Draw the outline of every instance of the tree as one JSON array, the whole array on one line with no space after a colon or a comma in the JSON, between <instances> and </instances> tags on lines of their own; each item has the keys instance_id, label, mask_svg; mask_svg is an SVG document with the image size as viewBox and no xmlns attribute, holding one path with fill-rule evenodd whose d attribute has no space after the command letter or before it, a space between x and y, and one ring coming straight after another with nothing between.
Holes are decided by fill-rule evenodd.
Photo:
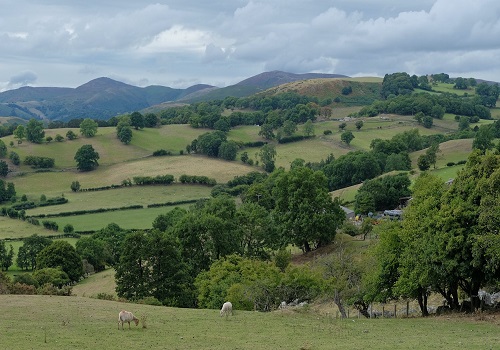
<instances>
[{"instance_id":1,"label":"tree","mask_svg":"<svg viewBox=\"0 0 500 350\"><path fill-rule=\"evenodd\" d=\"M308 119L304 125L304 134L309 137L314 135L314 126L313 122L309 119L309 121Z\"/></svg>"},{"instance_id":2,"label":"tree","mask_svg":"<svg viewBox=\"0 0 500 350\"><path fill-rule=\"evenodd\" d=\"M98 165L99 155L97 151L95 151L92 145L84 145L79 148L75 155L74 159L76 160L78 170L83 171L89 171L95 169Z\"/></svg>"},{"instance_id":3,"label":"tree","mask_svg":"<svg viewBox=\"0 0 500 350\"><path fill-rule=\"evenodd\" d=\"M170 234L154 230L146 236L143 232L128 234L123 244L123 251L116 269L116 288L118 296L133 300L138 300L149 297L154 297L165 305L180 307L194 307L194 294L192 288L192 278L189 272L189 267L183 260L181 256L181 247L178 240Z\"/></svg>"},{"instance_id":4,"label":"tree","mask_svg":"<svg viewBox=\"0 0 500 350\"><path fill-rule=\"evenodd\" d=\"M270 144L265 144L261 149L259 153L259 155L265 171L270 173L271 172L275 169L275 162L274 160L276 156L276 151L275 146Z\"/></svg>"},{"instance_id":5,"label":"tree","mask_svg":"<svg viewBox=\"0 0 500 350\"><path fill-rule=\"evenodd\" d=\"M36 270L33 274L33 277L40 286L42 286L46 284L50 284L59 288L66 284L67 284L71 281L66 272L65 272L59 267L55 268L45 268Z\"/></svg>"},{"instance_id":6,"label":"tree","mask_svg":"<svg viewBox=\"0 0 500 350\"><path fill-rule=\"evenodd\" d=\"M111 256L109 250L108 250L104 241L90 237L81 237L76 243L76 251L82 259L86 260L90 264L94 267L95 272L99 272L104 270L107 262L111 261Z\"/></svg>"},{"instance_id":7,"label":"tree","mask_svg":"<svg viewBox=\"0 0 500 350\"><path fill-rule=\"evenodd\" d=\"M344 130L347 126L348 125L344 122L343 122L338 125L340 126L338 126L341 131L345 131Z\"/></svg>"},{"instance_id":8,"label":"tree","mask_svg":"<svg viewBox=\"0 0 500 350\"><path fill-rule=\"evenodd\" d=\"M359 120L355 122L355 126L358 131L362 128L364 124L363 120Z\"/></svg>"},{"instance_id":9,"label":"tree","mask_svg":"<svg viewBox=\"0 0 500 350\"><path fill-rule=\"evenodd\" d=\"M490 125L482 125L477 132L475 137L473 141L472 148L480 150L483 154L488 150L493 148L494 146L493 139L494 141L494 136L493 131Z\"/></svg>"},{"instance_id":10,"label":"tree","mask_svg":"<svg viewBox=\"0 0 500 350\"><path fill-rule=\"evenodd\" d=\"M64 233L69 234L74 232L74 228L73 225L70 224L66 224L63 229L63 231Z\"/></svg>"},{"instance_id":11,"label":"tree","mask_svg":"<svg viewBox=\"0 0 500 350\"><path fill-rule=\"evenodd\" d=\"M363 184L359 189L355 199L356 203L355 208L357 212L368 213L365 208L359 207L357 203L360 196L362 202L367 200L362 196L366 193L373 198L374 210L377 211L381 211L385 209L391 209L397 207L399 204L399 199L402 197L406 197L411 194L409 187L411 183L407 174L398 174L396 175L389 175L366 181Z\"/></svg>"},{"instance_id":12,"label":"tree","mask_svg":"<svg viewBox=\"0 0 500 350\"><path fill-rule=\"evenodd\" d=\"M297 124L290 120L286 120L283 124L283 130L285 134L285 135L289 136L296 132L297 130Z\"/></svg>"},{"instance_id":13,"label":"tree","mask_svg":"<svg viewBox=\"0 0 500 350\"><path fill-rule=\"evenodd\" d=\"M36 258L40 251L41 251L53 242L48 238L35 235L37 234L27 237L23 241L23 245L19 249L17 258L16 263L21 269L37 269Z\"/></svg>"},{"instance_id":14,"label":"tree","mask_svg":"<svg viewBox=\"0 0 500 350\"><path fill-rule=\"evenodd\" d=\"M422 119L422 125L426 128L431 128L433 124L433 118L430 116L424 116Z\"/></svg>"},{"instance_id":15,"label":"tree","mask_svg":"<svg viewBox=\"0 0 500 350\"><path fill-rule=\"evenodd\" d=\"M89 118L85 118L80 124L80 132L83 136L88 137L92 137L96 135L98 127L98 123L95 121Z\"/></svg>"},{"instance_id":16,"label":"tree","mask_svg":"<svg viewBox=\"0 0 500 350\"><path fill-rule=\"evenodd\" d=\"M66 134L66 136L68 140L72 140L76 138L77 136L72 130L68 130Z\"/></svg>"},{"instance_id":17,"label":"tree","mask_svg":"<svg viewBox=\"0 0 500 350\"><path fill-rule=\"evenodd\" d=\"M0 176L4 177L7 176L9 170L8 165L4 160L0 160Z\"/></svg>"},{"instance_id":18,"label":"tree","mask_svg":"<svg viewBox=\"0 0 500 350\"><path fill-rule=\"evenodd\" d=\"M469 129L470 125L470 123L469 118L465 116L461 116L459 119L459 122L458 129L461 131Z\"/></svg>"},{"instance_id":19,"label":"tree","mask_svg":"<svg viewBox=\"0 0 500 350\"><path fill-rule=\"evenodd\" d=\"M139 112L135 111L130 116L130 120L131 126L133 126L136 130L144 128L145 124L144 116Z\"/></svg>"},{"instance_id":20,"label":"tree","mask_svg":"<svg viewBox=\"0 0 500 350\"><path fill-rule=\"evenodd\" d=\"M12 151L11 151L9 155L9 159L11 160L14 165L19 165L20 163L20 157L16 152Z\"/></svg>"},{"instance_id":21,"label":"tree","mask_svg":"<svg viewBox=\"0 0 500 350\"><path fill-rule=\"evenodd\" d=\"M160 126L160 121L159 117L156 114L152 113L147 113L144 117L145 127L153 128L158 126L159 124Z\"/></svg>"},{"instance_id":22,"label":"tree","mask_svg":"<svg viewBox=\"0 0 500 350\"><path fill-rule=\"evenodd\" d=\"M337 201L333 201L328 192L327 180L324 174L319 171L314 172L310 169L305 167L298 167L282 174L277 178L272 193L276 203L274 211L274 216L281 227L283 242L292 243L306 252L325 245L331 242L335 236L336 230L341 224L345 218L345 214Z\"/></svg>"},{"instance_id":23,"label":"tree","mask_svg":"<svg viewBox=\"0 0 500 350\"><path fill-rule=\"evenodd\" d=\"M418 157L417 164L418 168L422 171L425 171L429 169L431 165L429 159L426 154L423 154Z\"/></svg>"},{"instance_id":24,"label":"tree","mask_svg":"<svg viewBox=\"0 0 500 350\"><path fill-rule=\"evenodd\" d=\"M125 127L120 128L120 130L117 134L118 139L123 143L125 144L129 144L131 141L133 136L132 129L128 126L123 126Z\"/></svg>"},{"instance_id":25,"label":"tree","mask_svg":"<svg viewBox=\"0 0 500 350\"><path fill-rule=\"evenodd\" d=\"M275 136L273 131L273 127L271 124L265 123L264 124L263 123L259 132L259 136L261 136L266 139L269 140L273 139Z\"/></svg>"},{"instance_id":26,"label":"tree","mask_svg":"<svg viewBox=\"0 0 500 350\"><path fill-rule=\"evenodd\" d=\"M47 136L45 139L47 143L49 143L54 139L50 136Z\"/></svg>"},{"instance_id":27,"label":"tree","mask_svg":"<svg viewBox=\"0 0 500 350\"><path fill-rule=\"evenodd\" d=\"M341 140L347 144L348 146L350 143L355 137L351 131L346 131L341 134Z\"/></svg>"},{"instance_id":28,"label":"tree","mask_svg":"<svg viewBox=\"0 0 500 350\"><path fill-rule=\"evenodd\" d=\"M36 259L37 269L50 268L56 268L60 267L68 276L71 282L77 282L83 275L83 267L81 258L71 244L66 241L53 241L49 246L45 248L38 254Z\"/></svg>"},{"instance_id":29,"label":"tree","mask_svg":"<svg viewBox=\"0 0 500 350\"><path fill-rule=\"evenodd\" d=\"M278 233L277 228L268 210L256 203L248 202L241 205L237 210L235 217L238 223L237 228L240 232L242 246L241 250L244 256L250 258L264 259L266 260L270 258L270 252L278 248L280 239Z\"/></svg>"},{"instance_id":30,"label":"tree","mask_svg":"<svg viewBox=\"0 0 500 350\"><path fill-rule=\"evenodd\" d=\"M432 164L435 169L436 167L437 157L437 153L440 152L439 145L439 143L434 143L427 149L425 154L428 162L431 166Z\"/></svg>"},{"instance_id":31,"label":"tree","mask_svg":"<svg viewBox=\"0 0 500 350\"><path fill-rule=\"evenodd\" d=\"M40 143L44 140L45 133L43 129L43 123L32 118L27 124L26 129L26 136L27 140L33 143Z\"/></svg>"},{"instance_id":32,"label":"tree","mask_svg":"<svg viewBox=\"0 0 500 350\"><path fill-rule=\"evenodd\" d=\"M3 141L4 140L0 140L0 158L3 158L7 156L7 151L8 153L7 147Z\"/></svg>"},{"instance_id":33,"label":"tree","mask_svg":"<svg viewBox=\"0 0 500 350\"><path fill-rule=\"evenodd\" d=\"M13 247L14 246L10 245L10 249L8 251L6 247L4 241L0 241L0 262L1 270L3 271L7 271L10 266L11 266L13 262L14 252Z\"/></svg>"},{"instance_id":34,"label":"tree","mask_svg":"<svg viewBox=\"0 0 500 350\"><path fill-rule=\"evenodd\" d=\"M14 131L13 134L15 139L16 138L18 140L17 143L20 144L21 144L23 140L26 136L26 130L24 126L22 125L18 125Z\"/></svg>"},{"instance_id":35,"label":"tree","mask_svg":"<svg viewBox=\"0 0 500 350\"><path fill-rule=\"evenodd\" d=\"M218 152L218 157L227 160L232 161L236 159L237 153L239 148L235 141L230 140L232 141L223 142L220 146Z\"/></svg>"},{"instance_id":36,"label":"tree","mask_svg":"<svg viewBox=\"0 0 500 350\"><path fill-rule=\"evenodd\" d=\"M79 191L81 186L79 182L80 181L74 181L72 182L70 187L73 192L77 192Z\"/></svg>"},{"instance_id":37,"label":"tree","mask_svg":"<svg viewBox=\"0 0 500 350\"><path fill-rule=\"evenodd\" d=\"M54 138L56 142L62 142L64 139L65 138L61 135L59 134L56 134L55 138Z\"/></svg>"}]
</instances>

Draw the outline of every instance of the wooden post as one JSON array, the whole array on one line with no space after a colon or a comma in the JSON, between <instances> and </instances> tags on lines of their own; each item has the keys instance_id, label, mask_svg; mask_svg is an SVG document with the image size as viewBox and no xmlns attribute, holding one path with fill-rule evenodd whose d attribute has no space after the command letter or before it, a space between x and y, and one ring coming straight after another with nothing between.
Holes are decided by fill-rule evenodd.
<instances>
[{"instance_id":1,"label":"wooden post","mask_svg":"<svg viewBox=\"0 0 500 350\"><path fill-rule=\"evenodd\" d=\"M406 315L408 318L409 314L409 301L407 301L406 311Z\"/></svg>"},{"instance_id":2,"label":"wooden post","mask_svg":"<svg viewBox=\"0 0 500 350\"><path fill-rule=\"evenodd\" d=\"M349 320L349 308L347 308L347 317Z\"/></svg>"},{"instance_id":3,"label":"wooden post","mask_svg":"<svg viewBox=\"0 0 500 350\"><path fill-rule=\"evenodd\" d=\"M361 313L358 309L358 319L360 319Z\"/></svg>"},{"instance_id":4,"label":"wooden post","mask_svg":"<svg viewBox=\"0 0 500 350\"><path fill-rule=\"evenodd\" d=\"M397 318L397 308L395 303L394 308L394 318Z\"/></svg>"},{"instance_id":5,"label":"wooden post","mask_svg":"<svg viewBox=\"0 0 500 350\"><path fill-rule=\"evenodd\" d=\"M384 318L385 308L384 304L382 307L382 318Z\"/></svg>"}]
</instances>

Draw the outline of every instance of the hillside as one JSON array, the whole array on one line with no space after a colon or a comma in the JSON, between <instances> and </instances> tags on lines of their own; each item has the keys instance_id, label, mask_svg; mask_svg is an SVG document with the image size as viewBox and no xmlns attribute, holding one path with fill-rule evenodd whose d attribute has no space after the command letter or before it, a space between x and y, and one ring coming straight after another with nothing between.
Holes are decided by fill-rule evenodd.
<instances>
[{"instance_id":1,"label":"hillside","mask_svg":"<svg viewBox=\"0 0 500 350\"><path fill-rule=\"evenodd\" d=\"M293 81L314 78L331 78L346 77L338 74L318 74L314 73L296 74L277 71L262 73L244 80L234 85L223 88L218 88L204 84L199 84L183 89L178 89L162 86L149 86L142 88L127 84L104 77L98 78L88 82L76 88L48 87L24 87L0 93L0 116L19 117L25 119L35 118L49 120L60 120L65 121L77 118L89 118L106 120L114 116L135 111L148 111L155 112L174 102L189 103L223 98L229 96L241 97L251 95L277 85Z\"/></svg>"}]
</instances>

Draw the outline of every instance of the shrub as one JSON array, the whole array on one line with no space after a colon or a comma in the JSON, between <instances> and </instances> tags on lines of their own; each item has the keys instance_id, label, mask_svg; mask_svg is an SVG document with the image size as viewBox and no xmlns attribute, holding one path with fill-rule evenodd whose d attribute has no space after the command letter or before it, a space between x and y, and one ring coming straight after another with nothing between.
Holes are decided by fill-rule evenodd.
<instances>
[{"instance_id":1,"label":"shrub","mask_svg":"<svg viewBox=\"0 0 500 350\"><path fill-rule=\"evenodd\" d=\"M115 296L110 294L104 293L98 293L96 296L97 299L103 300L114 301L116 300Z\"/></svg>"},{"instance_id":2,"label":"shrub","mask_svg":"<svg viewBox=\"0 0 500 350\"><path fill-rule=\"evenodd\" d=\"M153 152L153 156L165 156L172 155L172 152L162 149L158 149L160 150L157 150Z\"/></svg>"},{"instance_id":3,"label":"shrub","mask_svg":"<svg viewBox=\"0 0 500 350\"><path fill-rule=\"evenodd\" d=\"M449 162L446 164L448 167L456 165L454 162Z\"/></svg>"},{"instance_id":4,"label":"shrub","mask_svg":"<svg viewBox=\"0 0 500 350\"><path fill-rule=\"evenodd\" d=\"M324 130L323 133L324 135L328 135L332 134L332 131L330 130Z\"/></svg>"},{"instance_id":5,"label":"shrub","mask_svg":"<svg viewBox=\"0 0 500 350\"><path fill-rule=\"evenodd\" d=\"M154 297L150 296L141 299L136 302L139 304L151 305L156 306L162 306L162 303L157 299Z\"/></svg>"}]
</instances>

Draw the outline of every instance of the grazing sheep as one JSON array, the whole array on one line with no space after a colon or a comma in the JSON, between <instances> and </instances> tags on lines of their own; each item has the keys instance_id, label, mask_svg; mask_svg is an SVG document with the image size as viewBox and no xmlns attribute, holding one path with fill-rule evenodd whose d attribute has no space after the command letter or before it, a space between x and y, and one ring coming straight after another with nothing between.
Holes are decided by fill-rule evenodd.
<instances>
[{"instance_id":1,"label":"grazing sheep","mask_svg":"<svg viewBox=\"0 0 500 350\"><path fill-rule=\"evenodd\" d=\"M232 306L231 302L225 302L222 307L220 311L220 316L226 315L226 318L229 314L233 315L232 310Z\"/></svg>"},{"instance_id":2,"label":"grazing sheep","mask_svg":"<svg viewBox=\"0 0 500 350\"><path fill-rule=\"evenodd\" d=\"M118 321L118 330L121 322L122 327L122 331L124 329L123 325L126 321L128 324L130 330L130 322L133 321L135 322L136 326L139 324L139 319L135 317L132 313L124 310L121 310L119 314Z\"/></svg>"}]
</instances>

